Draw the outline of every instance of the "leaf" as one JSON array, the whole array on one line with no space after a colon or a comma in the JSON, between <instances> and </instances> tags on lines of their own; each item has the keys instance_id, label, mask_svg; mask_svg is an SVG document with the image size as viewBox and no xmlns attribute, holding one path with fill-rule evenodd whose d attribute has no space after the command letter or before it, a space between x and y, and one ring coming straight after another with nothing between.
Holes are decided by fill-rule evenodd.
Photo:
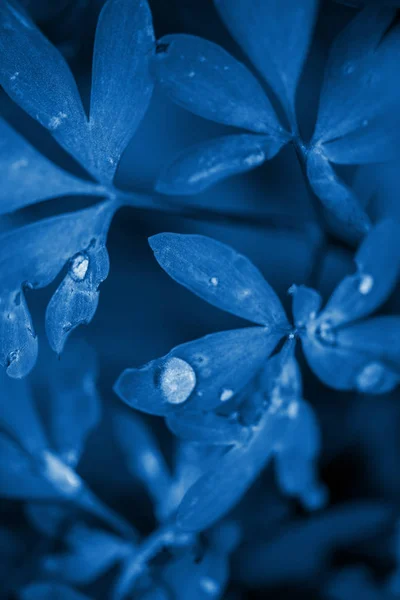
<instances>
[{"instance_id":1,"label":"leaf","mask_svg":"<svg viewBox=\"0 0 400 600\"><path fill-rule=\"evenodd\" d=\"M157 181L156 188L159 192L170 195L187 195L196 194L203 191L212 185L230 176L248 171L259 166L264 162L274 157L281 149L285 142L272 137L248 134L240 134L221 137L194 145L185 149L176 156L172 162L164 167Z\"/></svg>"},{"instance_id":2,"label":"leaf","mask_svg":"<svg viewBox=\"0 0 400 600\"><path fill-rule=\"evenodd\" d=\"M87 596L75 591L71 587L58 583L38 582L36 583L32 583L24 587L19 593L20 600L89 600L91 599Z\"/></svg>"},{"instance_id":3,"label":"leaf","mask_svg":"<svg viewBox=\"0 0 400 600\"><path fill-rule=\"evenodd\" d=\"M354 258L357 270L355 274L345 277L336 288L323 311L317 319L319 323L326 322L335 327L365 317L381 306L394 289L400 273L400 251L399 246L400 228L398 224L391 220L384 220L374 227L363 241Z\"/></svg>"},{"instance_id":4,"label":"leaf","mask_svg":"<svg viewBox=\"0 0 400 600\"><path fill-rule=\"evenodd\" d=\"M99 285L107 278L109 271L109 260L107 251L102 242L95 242L89 245L85 252L80 252L71 259L68 272L52 297L47 307L46 314L46 332L51 346L54 351L60 354L68 337L74 329L83 324L90 324L96 312L99 300Z\"/></svg>"},{"instance_id":5,"label":"leaf","mask_svg":"<svg viewBox=\"0 0 400 600\"><path fill-rule=\"evenodd\" d=\"M378 317L338 329L315 327L308 330L308 334L302 336L303 348L308 362L312 370L326 385L339 390L356 390L363 393L374 394L381 394L391 390L400 382L400 317Z\"/></svg>"},{"instance_id":6,"label":"leaf","mask_svg":"<svg viewBox=\"0 0 400 600\"><path fill-rule=\"evenodd\" d=\"M192 35L181 34L165 36L159 40L155 57L151 64L156 81L166 95L174 102L193 113L210 120L260 133L274 133L278 135L283 131L273 108L259 83L246 67L219 46L207 40Z\"/></svg>"},{"instance_id":7,"label":"leaf","mask_svg":"<svg viewBox=\"0 0 400 600\"><path fill-rule=\"evenodd\" d=\"M225 454L211 470L200 478L187 492L178 509L177 520L178 527L186 531L200 531L206 529L222 517L236 505L268 462L276 446L284 434L288 421L287 417L281 418L268 409L256 428L250 441L246 446L233 448Z\"/></svg>"},{"instance_id":8,"label":"leaf","mask_svg":"<svg viewBox=\"0 0 400 600\"><path fill-rule=\"evenodd\" d=\"M8 95L32 117L49 130L60 145L86 166L90 166L90 157L87 121L75 81L63 57L36 27L27 14L12 0L3 0L0 7L0 83Z\"/></svg>"},{"instance_id":9,"label":"leaf","mask_svg":"<svg viewBox=\"0 0 400 600\"><path fill-rule=\"evenodd\" d=\"M101 416L101 404L96 387L96 380L98 376L98 368L96 356L93 350L83 340L78 340L71 345L57 368L52 370L48 378L50 397L47 409L48 425L53 447L62 460L71 467L76 467L84 450L87 437L94 428L99 424Z\"/></svg>"},{"instance_id":10,"label":"leaf","mask_svg":"<svg viewBox=\"0 0 400 600\"><path fill-rule=\"evenodd\" d=\"M64 531L68 522L72 520L76 520L76 512L73 506L66 504L57 504L49 502L34 502L25 504L24 509L25 515L29 521L41 534L54 538L59 538L60 534Z\"/></svg>"},{"instance_id":11,"label":"leaf","mask_svg":"<svg viewBox=\"0 0 400 600\"><path fill-rule=\"evenodd\" d=\"M37 350L37 340L23 294L23 287L41 288L50 284L68 261L72 259L70 266L77 280L75 288L71 286L73 291L79 288L80 281L84 279L83 270L85 263L77 264L79 256L97 245L103 246L110 222L116 207L113 202L105 202L96 206L77 212L46 219L11 231L0 236L0 324L0 364L6 368L9 375L13 377L23 377L31 370L36 360ZM75 327L80 320L82 313L73 314L71 310L71 324ZM56 300L51 301L53 310L60 293L56 292Z\"/></svg>"},{"instance_id":12,"label":"leaf","mask_svg":"<svg viewBox=\"0 0 400 600\"><path fill-rule=\"evenodd\" d=\"M5 430L12 434L13 438L29 453L37 453L48 447L49 444L44 431L35 405L30 386L24 381L16 381L7 376L4 371L0 371L0 392L1 396L0 409L0 431Z\"/></svg>"},{"instance_id":13,"label":"leaf","mask_svg":"<svg viewBox=\"0 0 400 600\"><path fill-rule=\"evenodd\" d=\"M332 167L326 158L319 151L315 150L309 153L307 161L307 173L310 184L315 193L321 201L325 209L346 229L350 231L353 238L359 239L368 232L370 225L370 220L359 201L350 188L341 181L335 173Z\"/></svg>"},{"instance_id":14,"label":"leaf","mask_svg":"<svg viewBox=\"0 0 400 600\"><path fill-rule=\"evenodd\" d=\"M114 421L114 428L116 440L124 456L126 465L132 475L142 481L151 497L159 515L163 514L165 503L172 480L168 467L157 442L151 430L140 417L130 412L129 416L125 414L117 415Z\"/></svg>"},{"instance_id":15,"label":"leaf","mask_svg":"<svg viewBox=\"0 0 400 600\"><path fill-rule=\"evenodd\" d=\"M186 410L190 412L199 410L204 411L211 410L240 392L263 365L279 341L281 334L270 334L262 327L252 327L212 334L176 347L168 355L153 361L138 369L126 369L120 376L115 385L115 391L122 400L135 409L155 415L166 415L171 412Z\"/></svg>"},{"instance_id":16,"label":"leaf","mask_svg":"<svg viewBox=\"0 0 400 600\"><path fill-rule=\"evenodd\" d=\"M322 296L315 290L303 285L300 286L292 285L289 291L293 298L293 315L296 327L301 328L305 326L311 320L315 319L320 310L322 303Z\"/></svg>"},{"instance_id":17,"label":"leaf","mask_svg":"<svg viewBox=\"0 0 400 600\"><path fill-rule=\"evenodd\" d=\"M149 243L160 266L176 281L211 304L253 322L264 325L273 332L280 329L283 334L288 326L287 319L279 299L256 267L245 257L226 245L205 236L167 233L162 233L150 238Z\"/></svg>"},{"instance_id":18,"label":"leaf","mask_svg":"<svg viewBox=\"0 0 400 600\"><path fill-rule=\"evenodd\" d=\"M303 400L297 399L296 403L289 405L289 409L292 421L286 434L282 449L276 453L275 463L277 476L280 488L285 493L299 498L305 507L310 510L320 509L326 502L327 496L326 488L317 481L316 464L320 449L320 435L318 423L310 405Z\"/></svg>"},{"instance_id":19,"label":"leaf","mask_svg":"<svg viewBox=\"0 0 400 600\"><path fill-rule=\"evenodd\" d=\"M91 134L97 170L110 182L113 178L122 153L137 129L148 107L152 93L153 85L149 70L149 62L153 53L154 37L151 14L147 0L108 0L102 9L97 26L94 52L90 115Z\"/></svg>"},{"instance_id":20,"label":"leaf","mask_svg":"<svg viewBox=\"0 0 400 600\"><path fill-rule=\"evenodd\" d=\"M50 577L76 585L87 585L95 581L111 569L118 562L132 552L132 547L120 538L104 531L77 524L70 531L66 537L66 543L69 548L65 553L53 554L44 556L41 562L44 570Z\"/></svg>"},{"instance_id":21,"label":"leaf","mask_svg":"<svg viewBox=\"0 0 400 600\"><path fill-rule=\"evenodd\" d=\"M269 83L284 105L288 107L290 113L294 112L296 89L307 54L317 13L318 2L314 0L286 0L278 2L274 0L214 0L217 9L229 31L246 53L263 76Z\"/></svg>"},{"instance_id":22,"label":"leaf","mask_svg":"<svg viewBox=\"0 0 400 600\"><path fill-rule=\"evenodd\" d=\"M174 413L167 415L166 421L169 428L173 433L182 439L204 444L227 445L233 445L245 443L249 439L250 431L236 420L210 412L204 413L195 412L186 414Z\"/></svg>"},{"instance_id":23,"label":"leaf","mask_svg":"<svg viewBox=\"0 0 400 600\"><path fill-rule=\"evenodd\" d=\"M0 118L0 167L2 175L2 185L0 189L0 215L15 211L25 206L60 196L79 195L95 195L102 192L102 188L94 184L78 179L54 165L37 151L4 120Z\"/></svg>"},{"instance_id":24,"label":"leaf","mask_svg":"<svg viewBox=\"0 0 400 600\"><path fill-rule=\"evenodd\" d=\"M28 452L23 450L19 444L7 435L0 432L0 451L2 458L2 463L0 469L0 496L7 498L29 500L60 500L61 496L60 492L41 476Z\"/></svg>"},{"instance_id":25,"label":"leaf","mask_svg":"<svg viewBox=\"0 0 400 600\"><path fill-rule=\"evenodd\" d=\"M386 33L395 15L395 11L381 6L368 6L355 17L341 33L332 46L325 73L325 77L321 94L319 111L313 140L319 144L338 139L359 130L357 143L362 147L371 141L369 125L376 127L379 118L385 123L390 122L390 114L396 115L400 92L400 87L392 75L400 43L400 28L396 26ZM352 139L348 139L348 147L343 140L343 147L348 153ZM381 131L385 135L386 127Z\"/></svg>"}]
</instances>

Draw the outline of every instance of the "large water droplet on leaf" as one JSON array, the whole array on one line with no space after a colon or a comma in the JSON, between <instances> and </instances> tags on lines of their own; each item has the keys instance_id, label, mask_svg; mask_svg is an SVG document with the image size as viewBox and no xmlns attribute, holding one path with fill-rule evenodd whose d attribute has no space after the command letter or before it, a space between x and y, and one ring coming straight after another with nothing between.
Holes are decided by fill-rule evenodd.
<instances>
[{"instance_id":1,"label":"large water droplet on leaf","mask_svg":"<svg viewBox=\"0 0 400 600\"><path fill-rule=\"evenodd\" d=\"M87 255L82 253L77 254L71 261L70 269L70 273L72 278L77 281L81 281L85 278L89 265L89 259Z\"/></svg>"},{"instance_id":2,"label":"large water droplet on leaf","mask_svg":"<svg viewBox=\"0 0 400 600\"><path fill-rule=\"evenodd\" d=\"M180 358L172 357L165 364L161 373L160 384L162 392L168 402L174 404L181 404L187 400L196 386L196 375L190 364Z\"/></svg>"},{"instance_id":3,"label":"large water droplet on leaf","mask_svg":"<svg viewBox=\"0 0 400 600\"><path fill-rule=\"evenodd\" d=\"M371 362L365 366L357 376L356 381L356 386L359 391L368 393L369 392L374 392L380 386L385 375L385 366L378 362Z\"/></svg>"}]
</instances>

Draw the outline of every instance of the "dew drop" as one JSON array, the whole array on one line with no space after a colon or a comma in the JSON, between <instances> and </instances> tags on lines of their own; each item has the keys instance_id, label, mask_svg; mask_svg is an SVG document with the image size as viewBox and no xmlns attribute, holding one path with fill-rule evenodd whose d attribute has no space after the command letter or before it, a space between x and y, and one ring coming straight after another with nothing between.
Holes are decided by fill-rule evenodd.
<instances>
[{"instance_id":1,"label":"dew drop","mask_svg":"<svg viewBox=\"0 0 400 600\"><path fill-rule=\"evenodd\" d=\"M81 488L82 484L81 480L77 474L56 455L49 451L44 451L42 456L44 469L44 476L64 494L73 495Z\"/></svg>"},{"instance_id":2,"label":"dew drop","mask_svg":"<svg viewBox=\"0 0 400 600\"><path fill-rule=\"evenodd\" d=\"M219 282L218 278L214 276L215 277L211 277L210 282L212 286L217 287Z\"/></svg>"},{"instance_id":3,"label":"dew drop","mask_svg":"<svg viewBox=\"0 0 400 600\"><path fill-rule=\"evenodd\" d=\"M52 131L56 130L62 124L64 120L66 120L68 116L67 114L63 112L59 112L56 116L51 117L51 118L48 123L47 127Z\"/></svg>"},{"instance_id":4,"label":"dew drop","mask_svg":"<svg viewBox=\"0 0 400 600\"><path fill-rule=\"evenodd\" d=\"M224 388L221 393L220 396L220 398L221 402L225 402L232 398L234 394L234 392L233 390L228 388Z\"/></svg>"},{"instance_id":5,"label":"dew drop","mask_svg":"<svg viewBox=\"0 0 400 600\"><path fill-rule=\"evenodd\" d=\"M188 73L188 77L190 78L193 78L195 75L195 71L191 71Z\"/></svg>"},{"instance_id":6,"label":"dew drop","mask_svg":"<svg viewBox=\"0 0 400 600\"><path fill-rule=\"evenodd\" d=\"M297 417L299 410L299 405L297 401L292 401L289 405L287 409L287 414L290 419L294 419Z\"/></svg>"},{"instance_id":7,"label":"dew drop","mask_svg":"<svg viewBox=\"0 0 400 600\"><path fill-rule=\"evenodd\" d=\"M220 590L220 588L217 582L213 579L209 577L205 576L200 579L200 586L203 590L205 592L210 596L214 596L218 594Z\"/></svg>"},{"instance_id":8,"label":"dew drop","mask_svg":"<svg viewBox=\"0 0 400 600\"><path fill-rule=\"evenodd\" d=\"M374 284L374 280L372 276L368 274L363 274L361 278L359 285L359 291L362 295L366 295L369 294L372 289Z\"/></svg>"},{"instance_id":9,"label":"dew drop","mask_svg":"<svg viewBox=\"0 0 400 600\"><path fill-rule=\"evenodd\" d=\"M316 334L320 339L329 344L334 345L336 342L336 334L331 322L328 320L321 322L317 328Z\"/></svg>"},{"instance_id":10,"label":"dew drop","mask_svg":"<svg viewBox=\"0 0 400 600\"><path fill-rule=\"evenodd\" d=\"M78 254L72 259L70 267L70 273L73 279L77 281L81 281L85 278L89 265L89 258L84 254Z\"/></svg>"},{"instance_id":11,"label":"dew drop","mask_svg":"<svg viewBox=\"0 0 400 600\"><path fill-rule=\"evenodd\" d=\"M245 165L250 167L254 167L260 165L265 159L265 153L261 151L260 152L247 156L244 160Z\"/></svg>"},{"instance_id":12,"label":"dew drop","mask_svg":"<svg viewBox=\"0 0 400 600\"><path fill-rule=\"evenodd\" d=\"M144 472L150 477L156 476L159 472L159 466L157 458L153 452L148 451L143 453L141 457L141 462Z\"/></svg>"},{"instance_id":13,"label":"dew drop","mask_svg":"<svg viewBox=\"0 0 400 600\"><path fill-rule=\"evenodd\" d=\"M362 127L367 127L369 123L368 119L364 119L362 122Z\"/></svg>"},{"instance_id":14,"label":"dew drop","mask_svg":"<svg viewBox=\"0 0 400 600\"><path fill-rule=\"evenodd\" d=\"M345 75L348 75L352 74L355 70L355 65L352 63L347 63L344 67L343 72L344 70Z\"/></svg>"},{"instance_id":15,"label":"dew drop","mask_svg":"<svg viewBox=\"0 0 400 600\"><path fill-rule=\"evenodd\" d=\"M356 387L359 391L368 393L366 392L374 391L379 385L381 383L385 373L385 366L378 362L372 362L363 367L363 368L357 376L356 379Z\"/></svg>"},{"instance_id":16,"label":"dew drop","mask_svg":"<svg viewBox=\"0 0 400 600\"><path fill-rule=\"evenodd\" d=\"M160 380L161 391L168 402L172 404L181 404L187 400L196 386L196 375L190 364L179 358L173 357L168 359L163 368Z\"/></svg>"}]
</instances>

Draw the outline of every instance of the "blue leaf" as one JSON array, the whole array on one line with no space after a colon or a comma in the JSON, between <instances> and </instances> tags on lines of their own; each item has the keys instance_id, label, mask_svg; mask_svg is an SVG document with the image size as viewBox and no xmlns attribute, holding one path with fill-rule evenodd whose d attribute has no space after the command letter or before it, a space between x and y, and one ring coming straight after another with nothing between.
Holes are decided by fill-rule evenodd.
<instances>
[{"instance_id":1,"label":"blue leaf","mask_svg":"<svg viewBox=\"0 0 400 600\"><path fill-rule=\"evenodd\" d=\"M88 596L82 594L65 585L56 583L40 582L34 583L25 586L19 593L19 600L91 600Z\"/></svg>"},{"instance_id":2,"label":"blue leaf","mask_svg":"<svg viewBox=\"0 0 400 600\"><path fill-rule=\"evenodd\" d=\"M303 285L300 286L294 285L290 288L289 292L293 297L293 316L296 327L303 328L311 320L315 319L320 310L322 299L321 295L316 291Z\"/></svg>"},{"instance_id":3,"label":"blue leaf","mask_svg":"<svg viewBox=\"0 0 400 600\"><path fill-rule=\"evenodd\" d=\"M162 233L150 238L149 242L157 260L163 269L176 281L211 304L253 322L267 326L273 332L281 330L283 335L288 325L287 319L279 299L258 270L248 259L228 246L205 236L167 233Z\"/></svg>"},{"instance_id":4,"label":"blue leaf","mask_svg":"<svg viewBox=\"0 0 400 600\"><path fill-rule=\"evenodd\" d=\"M392 220L384 220L374 227L363 241L354 258L357 270L355 274L347 276L336 288L324 309L317 319L319 323L328 323L333 327L347 323L369 315L383 303L394 289L400 273L400 251L399 246L400 226Z\"/></svg>"},{"instance_id":5,"label":"blue leaf","mask_svg":"<svg viewBox=\"0 0 400 600\"><path fill-rule=\"evenodd\" d=\"M174 413L168 415L166 421L169 428L173 433L182 439L204 444L229 445L243 444L250 438L250 430L233 418L218 415L212 412L202 413L196 412L184 414Z\"/></svg>"},{"instance_id":6,"label":"blue leaf","mask_svg":"<svg viewBox=\"0 0 400 600\"><path fill-rule=\"evenodd\" d=\"M84 268L90 272L89 260L78 261L81 254L95 247L103 248L111 218L116 208L112 202L105 202L96 206L75 213L65 214L16 229L4 234L0 238L0 305L1 309L0 328L0 364L6 368L11 377L23 377L29 372L35 363L37 352L37 341L23 294L23 287L42 288L51 283L67 262L71 259L70 268L76 280L76 290L80 288L80 283L85 277ZM79 312L75 315L70 313L72 327L77 325L83 313ZM53 309L55 301L51 301ZM72 278L67 273L66 278ZM55 293L60 298L60 293Z\"/></svg>"},{"instance_id":7,"label":"blue leaf","mask_svg":"<svg viewBox=\"0 0 400 600\"><path fill-rule=\"evenodd\" d=\"M329 324L325 327L317 327L313 323L308 329L308 334L302 336L303 348L310 366L317 376L326 384L334 389L345 390L353 389L364 393L379 394L389 391L395 387L400 381L400 317L378 317L338 329L330 328Z\"/></svg>"},{"instance_id":8,"label":"blue leaf","mask_svg":"<svg viewBox=\"0 0 400 600\"><path fill-rule=\"evenodd\" d=\"M282 448L276 455L275 461L277 476L280 487L285 493L298 497L308 509L313 510L320 508L324 505L327 499L326 489L316 480L316 463L320 449L320 434L318 424L311 406L303 400L298 399L295 403L289 406L288 410L292 420Z\"/></svg>"},{"instance_id":9,"label":"blue leaf","mask_svg":"<svg viewBox=\"0 0 400 600\"><path fill-rule=\"evenodd\" d=\"M10 432L17 441L30 453L37 453L48 447L49 443L47 439L37 412L30 387L26 381L17 381L8 377L4 371L0 371L0 393L1 397L0 408L0 428Z\"/></svg>"},{"instance_id":10,"label":"blue leaf","mask_svg":"<svg viewBox=\"0 0 400 600\"><path fill-rule=\"evenodd\" d=\"M77 524L70 530L65 539L68 549L65 553L47 555L40 561L45 572L54 579L80 586L90 584L110 570L118 562L124 559L133 552L133 547L120 538L104 531Z\"/></svg>"},{"instance_id":11,"label":"blue leaf","mask_svg":"<svg viewBox=\"0 0 400 600\"><path fill-rule=\"evenodd\" d=\"M41 502L27 503L24 508L25 515L33 526L41 533L49 537L58 538L65 528L68 521L76 518L75 510L70 505L64 504L46 503L48 502Z\"/></svg>"},{"instance_id":12,"label":"blue leaf","mask_svg":"<svg viewBox=\"0 0 400 600\"><path fill-rule=\"evenodd\" d=\"M57 368L53 367L49 376L50 398L48 410L49 423L48 425L53 447L62 460L72 467L76 467L84 450L86 440L91 431L98 425L101 417L101 403L96 388L96 381L98 374L98 368L95 354L91 348L81 341L77 341L71 345Z\"/></svg>"},{"instance_id":13,"label":"blue leaf","mask_svg":"<svg viewBox=\"0 0 400 600\"><path fill-rule=\"evenodd\" d=\"M294 112L296 90L311 39L318 4L317 0L286 0L278 2L274 0L214 0L216 7L227 27L260 72L270 84L284 105L288 107L289 113Z\"/></svg>"},{"instance_id":14,"label":"blue leaf","mask_svg":"<svg viewBox=\"0 0 400 600\"><path fill-rule=\"evenodd\" d=\"M165 503L171 483L171 477L168 467L157 442L151 431L140 417L132 413L117 415L114 421L114 428L116 440L123 453L127 467L132 475L142 481L151 497L159 517L164 516Z\"/></svg>"},{"instance_id":15,"label":"blue leaf","mask_svg":"<svg viewBox=\"0 0 400 600\"><path fill-rule=\"evenodd\" d=\"M238 174L256 168L266 161L274 157L280 150L285 142L272 137L248 134L240 134L221 137L198 144L185 149L175 157L173 161L163 169L157 181L156 188L159 192L170 195L189 195L201 192L216 183L232 175Z\"/></svg>"},{"instance_id":16,"label":"blue leaf","mask_svg":"<svg viewBox=\"0 0 400 600\"><path fill-rule=\"evenodd\" d=\"M327 587L328 598L331 600L351 600L354 598L361 598L364 600L392 600L396 593L392 596L389 591L386 592L374 585L373 580L366 567L361 566L359 567L348 567L340 571L337 575L332 578Z\"/></svg>"},{"instance_id":17,"label":"blue leaf","mask_svg":"<svg viewBox=\"0 0 400 600\"><path fill-rule=\"evenodd\" d=\"M283 132L282 128L268 98L258 82L248 69L219 46L209 41L195 36L181 34L165 36L159 40L155 57L151 65L157 82L170 99L184 108L200 116L217 122L242 128L261 133L274 133L278 136Z\"/></svg>"},{"instance_id":18,"label":"blue leaf","mask_svg":"<svg viewBox=\"0 0 400 600\"><path fill-rule=\"evenodd\" d=\"M338 178L329 162L319 150L314 150L308 154L307 163L307 173L309 181L314 192L318 196L328 213L333 215L335 219L351 232L354 238L360 238L367 232L370 226L370 222L369 218L362 207L359 200L348 186Z\"/></svg>"},{"instance_id":19,"label":"blue leaf","mask_svg":"<svg viewBox=\"0 0 400 600\"><path fill-rule=\"evenodd\" d=\"M340 142L336 155L339 162L346 162L345 156L340 160L340 145L351 156L351 145L354 140L361 148L370 144L371 139L370 124L378 137L387 134L386 126L379 133L378 120L390 121L390 114L396 115L400 92L400 87L393 77L393 70L400 45L400 27L395 27L384 36L395 15L395 11L381 6L368 6L355 17L338 37L332 47L326 70L321 96L319 112L314 137L314 143L324 146L325 142L336 140L356 131L359 132L356 139ZM371 157L372 148L365 150ZM362 149L356 161L362 159ZM377 150L381 143L378 138ZM378 151L376 155L379 161Z\"/></svg>"},{"instance_id":20,"label":"blue leaf","mask_svg":"<svg viewBox=\"0 0 400 600\"><path fill-rule=\"evenodd\" d=\"M0 432L0 452L2 457L2 461L0 469L0 496L8 498L28 500L60 500L61 496L60 492L46 480L36 468L36 464L29 452L23 450L19 444L11 439L8 435Z\"/></svg>"},{"instance_id":21,"label":"blue leaf","mask_svg":"<svg viewBox=\"0 0 400 600\"><path fill-rule=\"evenodd\" d=\"M99 285L107 278L109 270L109 260L107 251L104 245L104 240L89 245L85 252L80 252L71 259L68 272L52 297L47 307L46 314L46 332L50 345L54 351L60 354L68 337L74 329L83 324L89 324L95 315L99 300Z\"/></svg>"},{"instance_id":22,"label":"blue leaf","mask_svg":"<svg viewBox=\"0 0 400 600\"><path fill-rule=\"evenodd\" d=\"M0 215L17 210L25 206L60 196L92 194L100 194L103 190L100 186L78 179L59 168L44 157L37 151L32 146L0 117L0 167L2 175L2 185L0 191Z\"/></svg>"},{"instance_id":23,"label":"blue leaf","mask_svg":"<svg viewBox=\"0 0 400 600\"><path fill-rule=\"evenodd\" d=\"M101 11L97 27L94 52L90 115L91 136L96 166L105 179L112 181L122 153L135 132L147 109L151 97L153 86L149 71L149 63L154 49L154 37L151 14L147 0L108 0Z\"/></svg>"},{"instance_id":24,"label":"blue leaf","mask_svg":"<svg viewBox=\"0 0 400 600\"><path fill-rule=\"evenodd\" d=\"M281 338L281 334L269 334L264 328L256 327L215 333L176 347L163 358L157 359L138 369L126 369L116 382L115 391L124 402L137 409L150 414L163 415L176 411L211 410L240 392L261 368Z\"/></svg>"},{"instance_id":25,"label":"blue leaf","mask_svg":"<svg viewBox=\"0 0 400 600\"><path fill-rule=\"evenodd\" d=\"M3 0L0 7L0 83L9 96L29 114L51 132L57 141L69 152L86 166L90 163L89 138L86 117L75 81L63 57L36 27L27 14L12 0Z\"/></svg>"}]
</instances>

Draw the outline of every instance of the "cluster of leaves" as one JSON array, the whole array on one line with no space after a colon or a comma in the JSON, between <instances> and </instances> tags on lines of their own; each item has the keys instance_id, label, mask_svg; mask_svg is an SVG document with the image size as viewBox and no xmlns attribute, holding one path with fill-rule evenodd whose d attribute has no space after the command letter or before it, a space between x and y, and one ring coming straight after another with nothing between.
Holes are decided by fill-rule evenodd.
<instances>
[{"instance_id":1,"label":"cluster of leaves","mask_svg":"<svg viewBox=\"0 0 400 600\"><path fill-rule=\"evenodd\" d=\"M282 582L290 571L287 553L311 543L314 558L298 567L303 577L328 563L332 549L362 540L397 520L390 508L367 501L330 509L328 488L320 479L318 461L323 443L314 405L304 399L303 378L307 366L325 389L372 395L388 394L400 384L400 315L373 315L392 296L400 273L400 225L394 216L377 221L368 203L336 173L334 165L361 165L398 160L400 85L393 76L400 45L400 31L393 3L366 2L332 44L325 68L314 132L307 141L295 104L320 7L318 1L214 0L218 15L251 63L247 66L213 42L186 33L155 38L148 0L107 0L101 10L95 35L89 110L62 53L43 34L26 8L14 0L0 2L0 83L5 93L47 132L78 165L82 176L65 170L44 156L4 119L0 117L0 215L11 218L0 235L0 441L3 460L0 470L0 496L23 501L25 517L42 542L32 573L9 586L23 600L50 599L85 600L98 580L109 577L109 597L116 600L134 597L151 600L222 598L229 580L229 563L236 560L242 584L270 585L264 566L276 560L275 577ZM274 158L287 145L293 146L315 209L315 224L319 233L317 268L328 240L336 239L354 247L355 270L338 282L326 304L317 288L321 273L312 268L311 280L290 285L293 319L289 319L276 292L253 263L230 246L199 234L160 233L148 239L157 262L172 279L214 306L254 325L215 333L179 345L143 366L124 369L113 389L122 402L112 417L114 438L129 475L150 502L156 526L146 534L104 501L84 477L81 461L89 435L100 427L102 407L96 384L99 373L97 354L78 337L65 344L78 325L91 323L99 303L99 287L109 274L107 235L116 210L125 205L166 214L189 214L184 196L198 194L230 176L249 171ZM216 137L187 148L164 167L150 195L124 191L115 182L121 158L147 111L155 84L161 95L201 118L245 131ZM273 520L283 525L276 537L246 547L249 515L259 507L250 490L270 462L274 465L276 482L285 502L297 500L305 511L325 510L300 522L278 514ZM391 573L384 590L359 566L333 574L323 586L324 596L341 600L357 593L365 599L399 592L398 573ZM64 359L47 370L37 391L34 368L38 358L38 338L26 297L26 290L46 287L61 278L46 307L45 328L51 349ZM53 198L86 197L86 208L15 226L13 218L23 210ZM142 414L163 417L169 442L169 455ZM198 219L214 214L197 207ZM49 14L44 1L35 8ZM14 535L5 527L5 540Z\"/></svg>"}]
</instances>

